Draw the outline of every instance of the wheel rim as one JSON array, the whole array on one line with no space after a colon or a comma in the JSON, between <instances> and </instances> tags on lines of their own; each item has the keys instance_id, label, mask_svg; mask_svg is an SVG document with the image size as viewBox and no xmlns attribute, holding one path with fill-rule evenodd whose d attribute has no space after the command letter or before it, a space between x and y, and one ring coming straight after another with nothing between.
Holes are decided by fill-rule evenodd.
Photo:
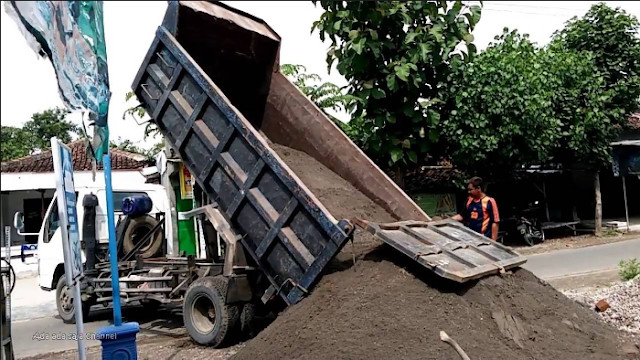
<instances>
[{"instance_id":1,"label":"wheel rim","mask_svg":"<svg viewBox=\"0 0 640 360\"><path fill-rule=\"evenodd\" d=\"M211 299L203 294L198 294L192 303L191 310L193 324L197 331L204 334L212 332L216 324L217 317L216 314L215 307Z\"/></svg>"},{"instance_id":2,"label":"wheel rim","mask_svg":"<svg viewBox=\"0 0 640 360\"><path fill-rule=\"evenodd\" d=\"M65 285L62 290L60 296L61 307L62 309L65 313L69 313L73 312L73 298L69 287Z\"/></svg>"}]
</instances>

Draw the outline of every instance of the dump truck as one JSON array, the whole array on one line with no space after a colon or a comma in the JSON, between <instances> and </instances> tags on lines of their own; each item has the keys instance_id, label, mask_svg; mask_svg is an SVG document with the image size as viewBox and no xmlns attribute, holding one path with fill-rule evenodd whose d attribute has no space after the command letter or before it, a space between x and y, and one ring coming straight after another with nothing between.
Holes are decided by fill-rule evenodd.
<instances>
[{"instance_id":1,"label":"dump truck","mask_svg":"<svg viewBox=\"0 0 640 360\"><path fill-rule=\"evenodd\" d=\"M170 2L164 18L133 82L133 91L172 149L192 174L203 194L199 207L182 216L195 216L205 222L206 259L178 258L139 259L122 263L123 274L141 273L129 281L145 282L129 291L141 288L160 302L182 302L185 327L195 342L218 347L234 335L233 329L243 328L254 312L256 304L270 304L281 309L298 303L313 289L327 265L353 236L356 225L439 275L452 281L463 282L502 272L526 262L519 254L468 229L454 221L433 221L311 101L279 71L280 36L263 20L218 2L198 1ZM336 219L269 145L269 141L305 152L346 180L393 216L397 223L380 224L363 219ZM166 266L167 272L159 271L157 266Z\"/></svg>"}]
</instances>

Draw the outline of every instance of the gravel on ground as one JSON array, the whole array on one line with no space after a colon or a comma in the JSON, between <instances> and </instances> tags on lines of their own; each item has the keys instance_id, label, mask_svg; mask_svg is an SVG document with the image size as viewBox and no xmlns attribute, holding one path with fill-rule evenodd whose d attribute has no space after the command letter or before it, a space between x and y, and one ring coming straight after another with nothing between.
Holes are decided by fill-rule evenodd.
<instances>
[{"instance_id":1,"label":"gravel on ground","mask_svg":"<svg viewBox=\"0 0 640 360\"><path fill-rule=\"evenodd\" d=\"M595 311L595 305L601 300L605 300L610 307L603 312L598 312L599 316L604 320L619 329L630 333L640 335L640 275L633 279L611 286L595 288L591 287L564 291L565 295L583 305Z\"/></svg>"}]
</instances>

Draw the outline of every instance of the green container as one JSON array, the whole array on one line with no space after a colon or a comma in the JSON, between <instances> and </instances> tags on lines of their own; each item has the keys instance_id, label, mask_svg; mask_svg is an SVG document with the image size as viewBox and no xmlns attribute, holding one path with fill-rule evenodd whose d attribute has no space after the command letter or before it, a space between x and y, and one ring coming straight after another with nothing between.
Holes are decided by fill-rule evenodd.
<instances>
[{"instance_id":1,"label":"green container","mask_svg":"<svg viewBox=\"0 0 640 360\"><path fill-rule=\"evenodd\" d=\"M187 220L178 220L178 229L179 251L183 252L187 255L196 255L196 241L194 217ZM193 199L182 199L180 189L178 186L176 193L176 207L178 212L185 212L193 209Z\"/></svg>"}]
</instances>

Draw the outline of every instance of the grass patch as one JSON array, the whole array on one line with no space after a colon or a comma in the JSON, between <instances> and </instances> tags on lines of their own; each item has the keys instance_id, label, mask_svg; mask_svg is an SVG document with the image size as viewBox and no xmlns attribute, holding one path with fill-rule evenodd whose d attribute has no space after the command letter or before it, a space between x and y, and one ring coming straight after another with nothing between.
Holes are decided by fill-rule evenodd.
<instances>
[{"instance_id":1,"label":"grass patch","mask_svg":"<svg viewBox=\"0 0 640 360\"><path fill-rule=\"evenodd\" d=\"M633 279L640 274L640 263L636 258L628 260L621 260L619 264L620 267L619 274L623 280L627 281Z\"/></svg>"}]
</instances>

